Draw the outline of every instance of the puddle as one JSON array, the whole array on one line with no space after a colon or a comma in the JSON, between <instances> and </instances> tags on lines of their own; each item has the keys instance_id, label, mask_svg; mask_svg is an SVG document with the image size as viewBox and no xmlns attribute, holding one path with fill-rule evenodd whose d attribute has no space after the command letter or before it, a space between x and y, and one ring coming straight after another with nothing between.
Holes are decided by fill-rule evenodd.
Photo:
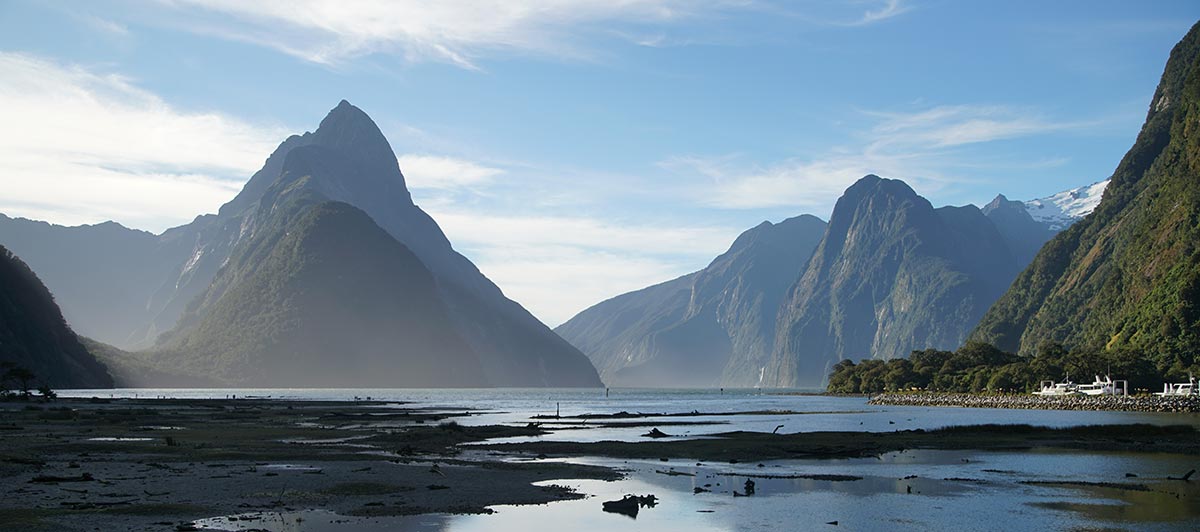
<instances>
[{"instance_id":1,"label":"puddle","mask_svg":"<svg viewBox=\"0 0 1200 532\"><path fill-rule=\"evenodd\" d=\"M1030 503L1035 507L1074 513L1108 521L1128 523L1159 523L1176 522L1200 519L1200 487L1193 482L1165 481L1144 484L1146 489L1123 489L1115 487L1078 485L1046 485L1060 498L1064 495L1078 495L1064 500Z\"/></svg>"},{"instance_id":2,"label":"puddle","mask_svg":"<svg viewBox=\"0 0 1200 532\"><path fill-rule=\"evenodd\" d=\"M338 438L318 439L287 439L279 440L280 443L290 444L313 445L334 445L347 443L374 437L374 434L361 435Z\"/></svg>"},{"instance_id":3,"label":"puddle","mask_svg":"<svg viewBox=\"0 0 1200 532\"><path fill-rule=\"evenodd\" d=\"M299 464L269 464L265 465L257 466L259 469L271 471L297 471L304 472L321 471L321 468L315 466Z\"/></svg>"}]
</instances>

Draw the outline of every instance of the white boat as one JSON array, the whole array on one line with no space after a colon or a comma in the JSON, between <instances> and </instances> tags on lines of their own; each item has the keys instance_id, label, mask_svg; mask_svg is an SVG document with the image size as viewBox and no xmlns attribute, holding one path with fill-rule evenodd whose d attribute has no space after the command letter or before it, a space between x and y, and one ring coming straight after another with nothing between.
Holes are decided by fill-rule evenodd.
<instances>
[{"instance_id":1,"label":"white boat","mask_svg":"<svg viewBox=\"0 0 1200 532\"><path fill-rule=\"evenodd\" d=\"M1158 392L1153 395L1164 397L1190 396L1200 395L1200 390L1197 389L1195 378L1189 375L1189 382L1185 383L1164 383L1164 388L1163 392Z\"/></svg>"},{"instance_id":2,"label":"white boat","mask_svg":"<svg viewBox=\"0 0 1200 532\"><path fill-rule=\"evenodd\" d=\"M1089 396L1127 394L1127 390L1123 387L1118 389L1118 383L1123 383L1126 381L1113 381L1110 376L1106 376L1102 379L1098 376L1096 376L1093 383L1089 384L1081 384L1076 387L1076 393Z\"/></svg>"},{"instance_id":3,"label":"white boat","mask_svg":"<svg viewBox=\"0 0 1200 532\"><path fill-rule=\"evenodd\" d=\"M1038 391L1033 392L1034 395L1043 396L1068 396L1075 395L1078 388L1077 384L1071 382L1068 377L1067 381L1060 383L1056 383L1053 381L1042 381Z\"/></svg>"}]
</instances>

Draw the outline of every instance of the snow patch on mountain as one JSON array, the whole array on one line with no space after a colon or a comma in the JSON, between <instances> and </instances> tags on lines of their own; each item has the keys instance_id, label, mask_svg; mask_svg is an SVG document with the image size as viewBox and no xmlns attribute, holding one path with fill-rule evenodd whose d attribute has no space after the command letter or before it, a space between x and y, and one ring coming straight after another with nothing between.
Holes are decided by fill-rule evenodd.
<instances>
[{"instance_id":1,"label":"snow patch on mountain","mask_svg":"<svg viewBox=\"0 0 1200 532\"><path fill-rule=\"evenodd\" d=\"M1109 180L1099 182L1057 193L1047 197L1025 201L1024 203L1029 214L1037 221L1048 224L1054 230L1061 231L1093 211L1100 201Z\"/></svg>"}]
</instances>

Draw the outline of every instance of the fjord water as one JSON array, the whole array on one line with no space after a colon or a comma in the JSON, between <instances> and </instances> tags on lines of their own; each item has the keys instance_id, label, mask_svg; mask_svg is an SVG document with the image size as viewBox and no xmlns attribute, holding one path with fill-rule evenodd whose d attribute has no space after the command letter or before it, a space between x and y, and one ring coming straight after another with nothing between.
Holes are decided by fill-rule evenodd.
<instances>
[{"instance_id":1,"label":"fjord water","mask_svg":"<svg viewBox=\"0 0 1200 532\"><path fill-rule=\"evenodd\" d=\"M409 408L429 408L470 414L455 421L471 425L529 422L532 416L570 416L593 413L709 413L717 415L682 419L688 421L710 421L720 424L687 426L676 432L693 436L738 430L770 432L783 423L782 433L809 431L887 431L981 424L1026 424L1051 427L1109 424L1146 423L1160 425L1187 424L1200 427L1200 414L1182 414L915 407L868 405L865 397L818 395L809 390L707 389L545 389L490 388L486 389L299 389L265 388L257 389L143 389L65 390L59 394L65 397L162 398L254 398L349 401L357 399L400 403ZM604 439L636 440L645 428L612 428L566 431L541 437L577 441L594 441ZM724 415L737 412L786 412L790 414Z\"/></svg>"}]
</instances>

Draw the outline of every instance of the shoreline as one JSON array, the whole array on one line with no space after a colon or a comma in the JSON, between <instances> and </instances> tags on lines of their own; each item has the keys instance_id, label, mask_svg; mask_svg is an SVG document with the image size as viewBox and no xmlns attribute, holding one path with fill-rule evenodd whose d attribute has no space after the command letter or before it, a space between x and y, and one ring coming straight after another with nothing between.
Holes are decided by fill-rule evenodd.
<instances>
[{"instance_id":1,"label":"shoreline","mask_svg":"<svg viewBox=\"0 0 1200 532\"><path fill-rule=\"evenodd\" d=\"M1200 396L1164 397L1148 395L1114 396L1109 395L1095 396L1071 396L1059 397L1022 394L982 395L978 394L941 392L886 392L869 397L868 405L980 408L1098 411L1111 411L1157 413L1200 413Z\"/></svg>"}]
</instances>

